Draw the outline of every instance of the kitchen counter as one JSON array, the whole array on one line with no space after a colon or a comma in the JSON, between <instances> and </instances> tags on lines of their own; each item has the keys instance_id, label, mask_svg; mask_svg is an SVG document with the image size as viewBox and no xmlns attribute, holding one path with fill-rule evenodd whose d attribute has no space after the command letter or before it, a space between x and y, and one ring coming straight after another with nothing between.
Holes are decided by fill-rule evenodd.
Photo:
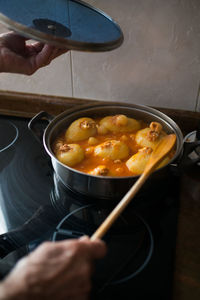
<instances>
[{"instance_id":1,"label":"kitchen counter","mask_svg":"<svg viewBox=\"0 0 200 300\"><path fill-rule=\"evenodd\" d=\"M180 197L180 208L178 220L176 251L175 263L174 286L174 300L200 300L200 213L200 166L195 166L190 170L181 174ZM5 115L9 115L21 117L32 117L37 113L43 110L53 115L57 115L68 108L81 104L92 103L95 101L89 100L48 96L31 94L17 93L4 91L0 91L0 114ZM175 121L181 129L184 135L192 131L196 130L200 121L200 113L178 110L162 108L157 108Z\"/></svg>"}]
</instances>

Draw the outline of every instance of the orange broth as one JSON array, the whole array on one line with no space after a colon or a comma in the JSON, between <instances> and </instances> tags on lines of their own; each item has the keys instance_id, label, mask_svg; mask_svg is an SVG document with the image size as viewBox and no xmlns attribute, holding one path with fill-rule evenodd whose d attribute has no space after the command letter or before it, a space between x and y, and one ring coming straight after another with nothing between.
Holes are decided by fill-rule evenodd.
<instances>
[{"instance_id":1,"label":"orange broth","mask_svg":"<svg viewBox=\"0 0 200 300\"><path fill-rule=\"evenodd\" d=\"M132 176L135 175L131 172L130 172L125 163L126 162L128 158L124 159L119 162L115 162L111 159L98 157L93 155L93 153L87 153L87 151L85 151L85 159L80 163L75 166L73 168L82 172L87 173L94 169L95 168L100 165L104 165L109 169L112 176ZM135 137L135 134L131 133L108 133L110 134L102 135L98 135L94 136L98 139L99 143L100 144L106 141L113 140L121 140L122 135L123 137L126 136L128 140L122 142L124 142L128 146L130 150L129 157L130 157L137 152L140 147L136 144L134 137ZM78 144L85 150L89 147L94 147L89 145L88 146L88 142L89 141L85 140L83 141L75 142Z\"/></svg>"}]
</instances>

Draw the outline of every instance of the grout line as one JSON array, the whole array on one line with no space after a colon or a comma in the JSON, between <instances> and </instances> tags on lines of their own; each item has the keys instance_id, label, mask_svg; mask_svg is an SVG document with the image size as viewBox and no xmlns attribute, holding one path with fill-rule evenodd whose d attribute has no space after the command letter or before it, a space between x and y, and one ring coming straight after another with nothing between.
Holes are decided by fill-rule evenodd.
<instances>
[{"instance_id":1,"label":"grout line","mask_svg":"<svg viewBox=\"0 0 200 300\"><path fill-rule=\"evenodd\" d=\"M197 94L195 108L196 113L197 112L198 104L198 103L200 100L200 82L199 84Z\"/></svg>"},{"instance_id":2,"label":"grout line","mask_svg":"<svg viewBox=\"0 0 200 300\"><path fill-rule=\"evenodd\" d=\"M70 71L71 81L72 97L74 97L74 87L73 76L73 72L72 68L73 70L73 65L72 60L73 62L72 57L72 53L69 49L70 63ZM69 24L69 28L71 27L70 16L69 9L70 11L69 3L67 3L68 7L68 16Z\"/></svg>"},{"instance_id":3,"label":"grout line","mask_svg":"<svg viewBox=\"0 0 200 300\"><path fill-rule=\"evenodd\" d=\"M74 96L74 89L73 74L73 69L72 71L73 67L72 58L72 53L71 50L69 56L70 54L70 68L71 82L72 96L73 98Z\"/></svg>"}]
</instances>

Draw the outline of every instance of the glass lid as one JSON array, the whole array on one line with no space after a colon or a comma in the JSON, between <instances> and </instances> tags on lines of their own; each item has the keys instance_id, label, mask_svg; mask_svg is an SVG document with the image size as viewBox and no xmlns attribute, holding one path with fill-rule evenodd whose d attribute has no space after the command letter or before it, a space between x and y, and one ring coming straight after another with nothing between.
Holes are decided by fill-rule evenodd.
<instances>
[{"instance_id":1,"label":"glass lid","mask_svg":"<svg viewBox=\"0 0 200 300\"><path fill-rule=\"evenodd\" d=\"M80 0L7 0L0 0L0 22L5 26L12 30L13 30L26 37L36 40L54 45L61 48L67 48L72 50L91 51L107 51L112 50L120 46L123 41L123 34L118 24L110 17L102 11Z\"/></svg>"}]
</instances>

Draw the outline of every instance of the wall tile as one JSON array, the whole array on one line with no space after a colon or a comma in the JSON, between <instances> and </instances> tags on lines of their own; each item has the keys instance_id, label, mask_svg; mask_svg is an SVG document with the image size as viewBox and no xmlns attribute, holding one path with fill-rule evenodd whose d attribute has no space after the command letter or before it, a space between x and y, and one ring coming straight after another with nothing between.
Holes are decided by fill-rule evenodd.
<instances>
[{"instance_id":1,"label":"wall tile","mask_svg":"<svg viewBox=\"0 0 200 300\"><path fill-rule=\"evenodd\" d=\"M50 95L72 97L71 67L71 53L69 52L53 60L50 65L40 69L34 75L29 76L18 74L0 73L0 89L5 90L23 92ZM0 28L0 33L8 31L5 27L1 25Z\"/></svg>"},{"instance_id":2,"label":"wall tile","mask_svg":"<svg viewBox=\"0 0 200 300\"><path fill-rule=\"evenodd\" d=\"M195 109L197 95L200 76L200 0L156 0L142 0L138 1L134 0L125 0L121 1L115 0L95 0L87 2L103 10L115 19L120 25L124 33L125 39L123 44L120 48L110 52L104 53L90 53L72 52L73 64L72 63L74 94L75 97L87 98L112 101L122 101L157 106L193 110Z\"/></svg>"}]
</instances>

